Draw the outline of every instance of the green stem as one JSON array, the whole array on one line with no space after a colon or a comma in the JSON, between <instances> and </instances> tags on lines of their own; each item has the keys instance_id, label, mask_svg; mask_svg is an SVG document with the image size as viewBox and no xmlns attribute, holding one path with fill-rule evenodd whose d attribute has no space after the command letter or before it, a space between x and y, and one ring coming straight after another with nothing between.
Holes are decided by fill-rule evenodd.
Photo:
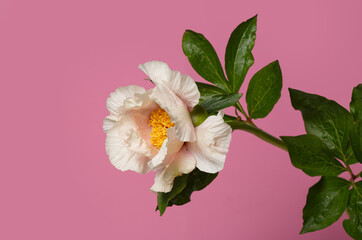
<instances>
[{"instance_id":1,"label":"green stem","mask_svg":"<svg viewBox=\"0 0 362 240\"><path fill-rule=\"evenodd\" d=\"M245 117L247 122L251 125L255 127L257 126L252 122L252 121L244 110L240 103L238 102L237 101L236 107L244 116Z\"/></svg>"},{"instance_id":2,"label":"green stem","mask_svg":"<svg viewBox=\"0 0 362 240\"><path fill-rule=\"evenodd\" d=\"M351 181L353 184L354 180L359 176L354 175L354 174L349 165L346 163L346 168L349 173L351 176L350 182Z\"/></svg>"},{"instance_id":3,"label":"green stem","mask_svg":"<svg viewBox=\"0 0 362 240\"><path fill-rule=\"evenodd\" d=\"M342 153L341 153L343 158L344 159L342 159L345 165L346 169L351 176L350 182L351 180L352 184L357 177L355 174L354 176L354 174L350 167L344 154Z\"/></svg>"},{"instance_id":4,"label":"green stem","mask_svg":"<svg viewBox=\"0 0 362 240\"><path fill-rule=\"evenodd\" d=\"M249 119L248 115L246 113L240 103L241 102L237 102L236 106L235 107L243 114L246 119Z\"/></svg>"},{"instance_id":5,"label":"green stem","mask_svg":"<svg viewBox=\"0 0 362 240\"><path fill-rule=\"evenodd\" d=\"M361 176L360 172L359 174L356 175L356 178L362 177Z\"/></svg>"},{"instance_id":6,"label":"green stem","mask_svg":"<svg viewBox=\"0 0 362 240\"><path fill-rule=\"evenodd\" d=\"M245 131L251 133L264 141L269 143L286 151L288 151L288 150L284 142L281 140L265 132L259 128L250 124L249 122L243 121L226 121L232 128L233 130L237 129Z\"/></svg>"}]
</instances>

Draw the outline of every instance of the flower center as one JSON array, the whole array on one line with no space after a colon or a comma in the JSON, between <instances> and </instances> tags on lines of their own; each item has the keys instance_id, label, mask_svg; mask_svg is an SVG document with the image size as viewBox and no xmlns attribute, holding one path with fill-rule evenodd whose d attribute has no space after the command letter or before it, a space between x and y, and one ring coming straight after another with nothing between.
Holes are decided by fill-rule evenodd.
<instances>
[{"instance_id":1,"label":"flower center","mask_svg":"<svg viewBox=\"0 0 362 240\"><path fill-rule=\"evenodd\" d=\"M156 148L161 148L162 145L164 141L167 137L167 129L173 127L175 124L171 122L170 118L166 111L161 108L160 108L156 111L156 110L152 111L149 122L149 126L152 126L150 143L151 142Z\"/></svg>"}]
</instances>

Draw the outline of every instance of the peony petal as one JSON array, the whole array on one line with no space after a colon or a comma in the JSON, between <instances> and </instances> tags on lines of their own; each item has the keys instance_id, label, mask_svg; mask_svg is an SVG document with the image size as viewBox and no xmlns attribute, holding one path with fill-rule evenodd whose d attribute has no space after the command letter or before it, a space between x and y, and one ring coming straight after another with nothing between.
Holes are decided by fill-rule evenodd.
<instances>
[{"instance_id":1,"label":"peony petal","mask_svg":"<svg viewBox=\"0 0 362 240\"><path fill-rule=\"evenodd\" d=\"M152 61L140 65L139 68L147 74L153 82L157 85L163 85L167 87L171 90L186 104L190 111L191 111L194 106L198 104L200 96L198 89L196 84L192 78L186 75L181 76L180 72L176 71L171 71L169 67L166 63L156 61Z\"/></svg>"},{"instance_id":2,"label":"peony petal","mask_svg":"<svg viewBox=\"0 0 362 240\"><path fill-rule=\"evenodd\" d=\"M148 163L149 167L153 170L157 170L165 166L162 164L169 161L167 160L172 157L174 154L178 152L183 145L184 143L177 138L174 126L173 128L169 128L167 131L167 137L157 155Z\"/></svg>"},{"instance_id":3,"label":"peony petal","mask_svg":"<svg viewBox=\"0 0 362 240\"><path fill-rule=\"evenodd\" d=\"M182 147L179 152L175 154L166 167L160 170L156 173L154 185L151 187L151 191L158 192L170 192L173 186L173 182L175 177L180 176L184 174L190 173L194 169L196 164L195 159L192 155L188 153L185 147Z\"/></svg>"},{"instance_id":4,"label":"peony petal","mask_svg":"<svg viewBox=\"0 0 362 240\"><path fill-rule=\"evenodd\" d=\"M188 110L186 106L171 90L166 87L162 85L158 85L153 89L152 93L149 98L158 103L160 107L164 109L169 115L172 122L175 123L175 129L177 138L182 141L186 142L191 141L195 141L196 137L194 127Z\"/></svg>"},{"instance_id":5,"label":"peony petal","mask_svg":"<svg viewBox=\"0 0 362 240\"><path fill-rule=\"evenodd\" d=\"M112 164L118 169L122 171L131 170L142 174L147 173L150 169L147 163L150 159L142 153L132 151L128 149L124 144L119 134L119 126L113 128L108 132L106 140L106 151Z\"/></svg>"},{"instance_id":6,"label":"peony petal","mask_svg":"<svg viewBox=\"0 0 362 240\"><path fill-rule=\"evenodd\" d=\"M195 129L196 131L197 141L192 143L186 143L186 146L190 153L195 157L196 161L196 167L202 171L210 173L214 173L218 172L223 168L226 156L229 146L231 139L231 134L232 130L230 126L224 122L223 117L223 112L219 112L219 114L215 116L211 116L207 118L204 122Z\"/></svg>"},{"instance_id":7,"label":"peony petal","mask_svg":"<svg viewBox=\"0 0 362 240\"><path fill-rule=\"evenodd\" d=\"M104 119L103 124L103 130L106 134L107 133L115 126L116 126L118 119L118 118L113 115L109 115L111 116L108 116Z\"/></svg>"},{"instance_id":8,"label":"peony petal","mask_svg":"<svg viewBox=\"0 0 362 240\"><path fill-rule=\"evenodd\" d=\"M150 160L156 154L156 150L142 138L139 135L135 130L131 129L126 133L122 132L119 132L119 135L124 135L122 141L123 139L123 145L129 150L135 153L138 153L143 155L149 158Z\"/></svg>"},{"instance_id":9,"label":"peony petal","mask_svg":"<svg viewBox=\"0 0 362 240\"><path fill-rule=\"evenodd\" d=\"M138 109L143 107L157 109L158 107L156 103L149 98L149 95L152 93L153 89L151 89L145 92L146 93L140 94L137 93L133 96L135 97L125 99L124 102L123 109L119 112L122 113L123 113L131 109ZM148 105L153 105L153 107L152 107Z\"/></svg>"},{"instance_id":10,"label":"peony petal","mask_svg":"<svg viewBox=\"0 0 362 240\"><path fill-rule=\"evenodd\" d=\"M191 111L193 107L199 103L200 95L200 93L195 82L190 76L186 75L182 75L178 90L176 92L177 95L186 103Z\"/></svg>"},{"instance_id":11,"label":"peony petal","mask_svg":"<svg viewBox=\"0 0 362 240\"><path fill-rule=\"evenodd\" d=\"M190 111L191 111L194 106L198 104L200 96L200 92L199 92L196 84L192 78L186 75L181 76L180 72L176 71L171 71L170 79L166 82L166 81L159 82L158 84L161 84L168 87L171 90L187 105Z\"/></svg>"},{"instance_id":12,"label":"peony petal","mask_svg":"<svg viewBox=\"0 0 362 240\"><path fill-rule=\"evenodd\" d=\"M116 90L116 91L111 93L110 96L107 100L107 108L109 112L113 115L118 116L120 112L120 110L124 105L124 101L129 98L133 98L136 94L143 94L147 91L143 88L138 86L130 85L132 86L121 87L117 89Z\"/></svg>"},{"instance_id":13,"label":"peony petal","mask_svg":"<svg viewBox=\"0 0 362 240\"><path fill-rule=\"evenodd\" d=\"M111 114L104 119L103 126L104 133L108 133L111 129L117 125L119 125L119 129L124 133L128 133L127 135L119 134L125 138L132 136L130 131L129 133L130 128L138 134L136 135L140 137L151 146L154 148L150 141L150 134L152 129L149 125L149 119L152 111L159 109L159 105L150 99L149 96L152 92L152 89L142 94L135 93L133 97L127 98L123 101L123 105L118 109L118 115ZM127 144L127 138L123 141Z\"/></svg>"},{"instance_id":14,"label":"peony petal","mask_svg":"<svg viewBox=\"0 0 362 240\"><path fill-rule=\"evenodd\" d=\"M152 61L148 62L144 63L146 64L141 64L139 65L139 69L140 69L157 85L164 82L169 82L171 76L171 72L172 72L167 64L163 62L157 61Z\"/></svg>"},{"instance_id":15,"label":"peony petal","mask_svg":"<svg viewBox=\"0 0 362 240\"><path fill-rule=\"evenodd\" d=\"M131 128L135 129L140 136L148 142L150 143L150 139L151 135L150 135L152 128L149 124L150 117L153 111L157 110L161 107L149 98L149 96L152 92L152 90L148 90L145 94L138 94L133 98L126 99L124 102L124 108L120 112L121 114L119 122L123 122L127 121L129 123L124 126L127 128Z\"/></svg>"},{"instance_id":16,"label":"peony petal","mask_svg":"<svg viewBox=\"0 0 362 240\"><path fill-rule=\"evenodd\" d=\"M149 141L150 137L151 128L148 124L148 118L149 118L147 113L143 114L137 111L134 111L122 116L121 120L117 123L118 134L124 146L130 151L142 154L151 159L158 153L158 149L153 146ZM150 111L149 109L145 109L142 111Z\"/></svg>"}]
</instances>

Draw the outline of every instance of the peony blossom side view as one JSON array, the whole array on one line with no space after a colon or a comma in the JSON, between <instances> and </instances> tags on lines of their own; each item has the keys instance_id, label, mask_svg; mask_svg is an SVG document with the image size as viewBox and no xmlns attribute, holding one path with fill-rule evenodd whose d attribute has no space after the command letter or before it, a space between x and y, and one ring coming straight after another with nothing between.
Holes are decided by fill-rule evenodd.
<instances>
[{"instance_id":1,"label":"peony blossom side view","mask_svg":"<svg viewBox=\"0 0 362 240\"><path fill-rule=\"evenodd\" d=\"M182 40L182 50L192 67L205 82L196 82L187 75L182 75L177 71L171 71L166 63L153 61L138 66L156 86L148 90L138 86L119 87L107 100L107 108L110 114L104 120L103 129L106 134L106 151L112 164L121 171L131 170L142 174L152 171L156 171L155 179L150 191L157 193L157 209L162 217L167 208L175 205L179 206L190 202L193 192L202 190L212 182L223 168L230 144L232 131L243 131L252 134L265 142L288 152L292 165L312 177L320 177L319 181L309 189L303 213L303 226L301 234L317 231L326 228L338 220L346 211L349 217L343 221L343 227L347 234L355 239L362 239L362 172L356 174L351 166L362 164L362 84L358 84L353 90L349 110L334 101L319 95L289 88L290 100L294 109L301 112L306 133L298 136L284 136L276 137L259 128L254 121L266 118L280 99L283 85L283 75L277 59L258 70L249 80L245 96L240 90L249 69L255 63L252 51L255 44L257 15L238 25L231 34L226 47L223 66L214 48L204 35L190 30L185 31ZM234 116L224 114L223 110L233 106L235 112Z\"/></svg>"},{"instance_id":2,"label":"peony blossom side view","mask_svg":"<svg viewBox=\"0 0 362 240\"><path fill-rule=\"evenodd\" d=\"M106 134L106 151L112 164L121 171L131 170L142 174L152 171L156 171L155 182L151 188L152 192L170 192L173 186L174 179L178 176L192 172L195 168L207 173L217 173L223 168L231 139L232 128L224 122L222 110L216 115L210 115L200 126L194 127L190 114L192 110L199 102L200 94L196 84L192 78L177 71L171 71L167 64L159 61L152 61L138 66L151 80L155 84L154 88L147 90L141 87L132 85L118 88L107 100L107 108L110 114L104 119L103 129Z\"/></svg>"}]
</instances>

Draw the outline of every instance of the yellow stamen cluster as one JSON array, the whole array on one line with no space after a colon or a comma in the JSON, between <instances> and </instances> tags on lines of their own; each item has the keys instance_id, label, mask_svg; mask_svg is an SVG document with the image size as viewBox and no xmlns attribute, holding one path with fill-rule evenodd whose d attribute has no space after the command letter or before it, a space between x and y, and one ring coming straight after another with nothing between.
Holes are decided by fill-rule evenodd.
<instances>
[{"instance_id":1,"label":"yellow stamen cluster","mask_svg":"<svg viewBox=\"0 0 362 240\"><path fill-rule=\"evenodd\" d=\"M150 143L151 142L156 148L161 148L162 145L164 141L167 137L167 129L173 127L175 124L171 122L170 118L166 111L161 108L160 108L156 111L156 110L152 111L149 122L149 126L152 126Z\"/></svg>"}]
</instances>

